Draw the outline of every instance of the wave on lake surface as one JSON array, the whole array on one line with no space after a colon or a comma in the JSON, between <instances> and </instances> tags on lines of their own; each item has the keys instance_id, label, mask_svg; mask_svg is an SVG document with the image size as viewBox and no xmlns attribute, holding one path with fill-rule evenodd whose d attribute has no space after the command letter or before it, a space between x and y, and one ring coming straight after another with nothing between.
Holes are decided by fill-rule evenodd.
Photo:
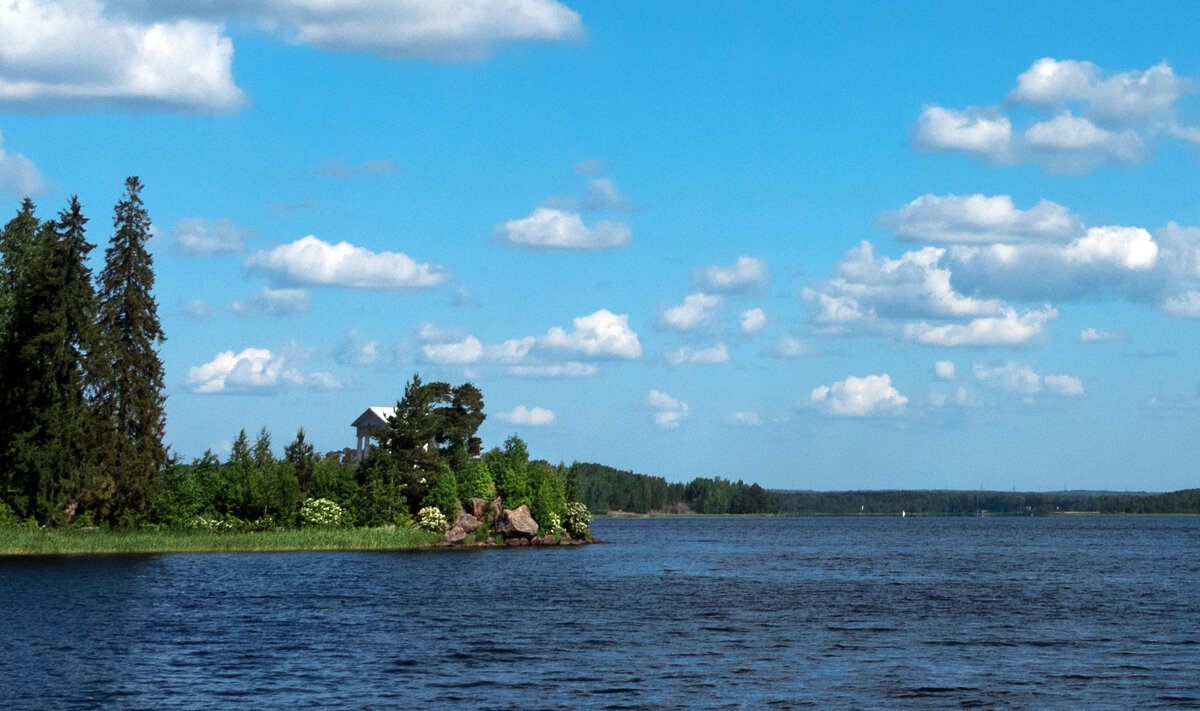
<instances>
[{"instance_id":1,"label":"wave on lake surface","mask_svg":"<svg viewBox=\"0 0 1200 711\"><path fill-rule=\"evenodd\" d=\"M0 589L7 639L0 661L0 695L7 708L457 708L940 708L1197 708L1200 700L1200 519L1093 518L907 519L896 518L598 519L592 529L608 544L577 548L385 553L192 554L152 556L73 556L0 559Z\"/></svg>"}]
</instances>

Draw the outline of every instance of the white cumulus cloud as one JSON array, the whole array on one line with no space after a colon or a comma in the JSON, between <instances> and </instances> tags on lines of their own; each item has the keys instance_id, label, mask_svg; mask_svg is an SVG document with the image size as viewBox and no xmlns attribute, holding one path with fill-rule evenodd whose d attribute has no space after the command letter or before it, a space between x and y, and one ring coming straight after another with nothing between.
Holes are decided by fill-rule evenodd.
<instances>
[{"instance_id":1,"label":"white cumulus cloud","mask_svg":"<svg viewBox=\"0 0 1200 711\"><path fill-rule=\"evenodd\" d=\"M743 333L752 335L761 331L767 325L767 319L763 308L754 308L743 311L740 315L740 326Z\"/></svg>"},{"instance_id":2,"label":"white cumulus cloud","mask_svg":"<svg viewBox=\"0 0 1200 711\"><path fill-rule=\"evenodd\" d=\"M801 358L821 355L822 351L818 348L796 336L788 335L781 335L776 340L768 355L780 358Z\"/></svg>"},{"instance_id":3,"label":"white cumulus cloud","mask_svg":"<svg viewBox=\"0 0 1200 711\"><path fill-rule=\"evenodd\" d=\"M1046 306L1041 309L1027 311L1021 314L1012 308L1006 308L1001 316L978 318L964 324L950 324L932 325L926 321L906 324L903 331L904 339L926 345L988 347L1017 347L1030 344L1042 335L1047 321L1057 317L1058 313L1054 307Z\"/></svg>"},{"instance_id":4,"label":"white cumulus cloud","mask_svg":"<svg viewBox=\"0 0 1200 711\"><path fill-rule=\"evenodd\" d=\"M469 336L458 342L435 344L424 344L421 349L425 360L439 364L467 364L472 363L480 359L484 352L483 344L473 336Z\"/></svg>"},{"instance_id":5,"label":"white cumulus cloud","mask_svg":"<svg viewBox=\"0 0 1200 711\"><path fill-rule=\"evenodd\" d=\"M449 273L443 266L430 263L418 263L403 253L385 252L376 253L344 241L334 245L310 235L294 242L251 254L244 262L244 268L249 272L267 273L287 282L317 286L340 287L370 290L406 292L440 287L448 281Z\"/></svg>"},{"instance_id":6,"label":"white cumulus cloud","mask_svg":"<svg viewBox=\"0 0 1200 711\"><path fill-rule=\"evenodd\" d=\"M850 376L829 386L819 386L811 391L810 400L821 412L828 415L850 417L887 416L901 415L905 412L908 399L892 386L890 377L887 373L879 375L870 375L863 377Z\"/></svg>"},{"instance_id":7,"label":"white cumulus cloud","mask_svg":"<svg viewBox=\"0 0 1200 711\"><path fill-rule=\"evenodd\" d=\"M157 22L142 21L125 14L109 13L99 0L23 0L0 3L0 105L13 110L38 111L86 110L100 108L208 113L234 112L243 102L243 95L232 78L233 45L219 23L185 19Z\"/></svg>"},{"instance_id":8,"label":"white cumulus cloud","mask_svg":"<svg viewBox=\"0 0 1200 711\"><path fill-rule=\"evenodd\" d=\"M948 109L935 105L926 105L922 109L912 141L919 149L932 152L964 152L979 160L996 163L1005 163L1011 160L1012 125L1010 120L995 109L973 107L963 111Z\"/></svg>"},{"instance_id":9,"label":"white cumulus cloud","mask_svg":"<svg viewBox=\"0 0 1200 711\"><path fill-rule=\"evenodd\" d=\"M1066 375L1039 375L1029 365L1011 361L999 366L987 366L979 364L974 365L973 372L977 381L990 388L1011 392L1020 395L1027 402L1033 402L1033 396L1047 390L1053 395L1064 396L1079 396L1085 394L1082 382L1078 377Z\"/></svg>"},{"instance_id":10,"label":"white cumulus cloud","mask_svg":"<svg viewBox=\"0 0 1200 711\"><path fill-rule=\"evenodd\" d=\"M211 0L109 0L111 4L138 15L153 18L195 18L221 22L243 20L286 41L307 45L329 52L367 53L398 60L466 61L487 59L498 47L509 43L570 41L582 38L584 31L578 13L553 0L466 0L451 3L440 0L357 0L341 2L322 0L240 0L236 2L215 2Z\"/></svg>"},{"instance_id":11,"label":"white cumulus cloud","mask_svg":"<svg viewBox=\"0 0 1200 711\"><path fill-rule=\"evenodd\" d=\"M694 268L691 273L691 281L694 287L703 291L723 293L749 292L760 291L768 286L768 273L766 260L747 256L739 256L732 266L724 267L714 265Z\"/></svg>"},{"instance_id":12,"label":"white cumulus cloud","mask_svg":"<svg viewBox=\"0 0 1200 711\"><path fill-rule=\"evenodd\" d=\"M1024 133L1025 150L1031 158L1040 162L1052 173L1085 174L1105 164L1121 167L1127 167L1148 161L1152 154L1140 134L1131 129L1115 131L1100 128L1087 118L1074 116L1069 111L1060 114L1049 120L1033 124Z\"/></svg>"},{"instance_id":13,"label":"white cumulus cloud","mask_svg":"<svg viewBox=\"0 0 1200 711\"><path fill-rule=\"evenodd\" d=\"M689 330L707 325L712 322L721 303L721 297L702 293L697 293L686 296L682 304L668 308L660 315L660 323L665 326L677 330Z\"/></svg>"},{"instance_id":14,"label":"white cumulus cloud","mask_svg":"<svg viewBox=\"0 0 1200 711\"><path fill-rule=\"evenodd\" d=\"M36 197L47 190L48 184L32 160L23 155L6 153L4 149L3 134L0 132L0 197L6 196L19 200L28 197ZM0 56L3 56L3 49L0 49ZM0 9L0 16L4 11ZM4 30L0 29L0 35Z\"/></svg>"},{"instance_id":15,"label":"white cumulus cloud","mask_svg":"<svg viewBox=\"0 0 1200 711\"><path fill-rule=\"evenodd\" d=\"M495 227L495 240L503 246L516 249L545 252L590 251L603 251L619 249L629 245L633 233L626 223L615 221L600 221L588 228L579 214L547 207L537 207L530 216L517 220L511 220Z\"/></svg>"},{"instance_id":16,"label":"white cumulus cloud","mask_svg":"<svg viewBox=\"0 0 1200 711\"><path fill-rule=\"evenodd\" d=\"M1161 308L1164 313L1179 318L1200 319L1200 291L1189 290L1181 294L1167 298L1163 303Z\"/></svg>"},{"instance_id":17,"label":"white cumulus cloud","mask_svg":"<svg viewBox=\"0 0 1200 711\"><path fill-rule=\"evenodd\" d=\"M573 329L570 333L559 327L552 327L542 339L545 345L552 349L580 352L592 357L611 357L631 359L640 357L642 349L636 332L629 327L627 314L615 314L605 309L601 309L589 315L573 319Z\"/></svg>"},{"instance_id":18,"label":"white cumulus cloud","mask_svg":"<svg viewBox=\"0 0 1200 711\"><path fill-rule=\"evenodd\" d=\"M1200 90L1193 78L1177 76L1166 62L1148 68L1109 75L1092 62L1041 58L1017 78L1017 86L1008 94L1003 106L975 106L962 111L929 104L922 109L912 141L918 148L931 151L963 153L977 160L1003 165L1037 163L1048 173L1085 174L1103 166L1125 168L1154 159L1153 142L1166 136L1191 142L1200 141L1200 127L1180 124L1175 107L1182 95ZM1027 126L1014 130L1009 113L1023 106L1032 109L1013 116L1034 115Z\"/></svg>"},{"instance_id":19,"label":"white cumulus cloud","mask_svg":"<svg viewBox=\"0 0 1200 711\"><path fill-rule=\"evenodd\" d=\"M329 390L341 387L341 383L330 374L325 372L304 374L283 355L272 353L269 349L247 348L238 353L226 351L217 354L212 361L189 369L186 382L196 393L242 392L272 392L278 388L295 387Z\"/></svg>"},{"instance_id":20,"label":"white cumulus cloud","mask_svg":"<svg viewBox=\"0 0 1200 711\"><path fill-rule=\"evenodd\" d=\"M956 370L954 362L946 360L935 361L934 367L934 371L937 377L944 380L950 380L955 378L956 374Z\"/></svg>"},{"instance_id":21,"label":"white cumulus cloud","mask_svg":"<svg viewBox=\"0 0 1200 711\"><path fill-rule=\"evenodd\" d=\"M1084 388L1082 382L1078 377L1065 375L1045 375L1043 378L1046 388L1055 394L1065 396L1078 396L1084 394Z\"/></svg>"},{"instance_id":22,"label":"white cumulus cloud","mask_svg":"<svg viewBox=\"0 0 1200 711\"><path fill-rule=\"evenodd\" d=\"M964 244L1017 243L1031 241L1063 241L1083 235L1084 228L1081 218L1070 213L1066 207L1046 200L1027 210L1016 209L1010 195L988 196L980 194L965 196L948 195L942 196L928 194L917 198L896 211L883 210L873 223L877 228L890 229L901 240L929 243Z\"/></svg>"},{"instance_id":23,"label":"white cumulus cloud","mask_svg":"<svg viewBox=\"0 0 1200 711\"><path fill-rule=\"evenodd\" d=\"M663 392L651 389L647 397L647 404L654 412L654 423L659 427L665 429L673 429L678 427L682 420L688 416L688 405Z\"/></svg>"},{"instance_id":24,"label":"white cumulus cloud","mask_svg":"<svg viewBox=\"0 0 1200 711\"><path fill-rule=\"evenodd\" d=\"M499 418L511 424L530 426L546 426L554 423L556 419L555 412L541 407L528 408L523 405L518 405L511 411L497 414Z\"/></svg>"}]
</instances>

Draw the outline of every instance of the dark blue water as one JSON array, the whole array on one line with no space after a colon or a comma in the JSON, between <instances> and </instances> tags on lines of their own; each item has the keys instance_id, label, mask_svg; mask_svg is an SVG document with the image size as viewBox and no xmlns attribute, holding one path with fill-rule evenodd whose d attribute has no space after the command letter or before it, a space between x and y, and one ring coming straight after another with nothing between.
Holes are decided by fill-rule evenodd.
<instances>
[{"instance_id":1,"label":"dark blue water","mask_svg":"<svg viewBox=\"0 0 1200 711\"><path fill-rule=\"evenodd\" d=\"M590 547L461 552L107 556L0 559L0 707L6 708L603 708L1200 708L1200 519L1047 518L975 519L793 518L602 520L593 529L610 543Z\"/></svg>"}]
</instances>

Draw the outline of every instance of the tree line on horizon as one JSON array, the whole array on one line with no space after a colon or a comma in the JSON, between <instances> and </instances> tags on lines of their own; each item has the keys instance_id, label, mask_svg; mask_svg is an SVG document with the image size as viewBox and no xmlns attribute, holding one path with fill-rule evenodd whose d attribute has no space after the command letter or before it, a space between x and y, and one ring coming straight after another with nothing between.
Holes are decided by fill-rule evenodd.
<instances>
[{"instance_id":1,"label":"tree line on horizon","mask_svg":"<svg viewBox=\"0 0 1200 711\"><path fill-rule=\"evenodd\" d=\"M96 246L87 240L87 222L78 198L73 196L55 220L39 220L33 200L26 198L14 218L0 229L0 454L0 514L51 526L82 522L130 525L153 503L167 453L162 441L165 425L162 364L156 348L165 340L152 291L154 282L153 261L146 247L152 225L140 195L144 185L131 176L114 211L112 234L101 271L94 278L87 257Z\"/></svg>"},{"instance_id":2,"label":"tree line on horizon","mask_svg":"<svg viewBox=\"0 0 1200 711\"><path fill-rule=\"evenodd\" d=\"M794 515L854 515L858 514L897 515L902 511L911 515L959 516L984 515L1048 515L1067 512L1111 514L1200 514L1200 489L1187 489L1163 494L1095 492L1013 492L934 490L825 491L774 491L781 503L782 513Z\"/></svg>"},{"instance_id":3,"label":"tree line on horizon","mask_svg":"<svg viewBox=\"0 0 1200 711\"><path fill-rule=\"evenodd\" d=\"M781 510L779 498L756 483L747 484L740 480L734 482L717 476L710 478L698 477L687 483L667 482L665 478L619 470L602 464L576 462L568 466L560 464L559 469L571 492L594 513L621 512L643 514L654 513L745 514L778 514Z\"/></svg>"}]
</instances>

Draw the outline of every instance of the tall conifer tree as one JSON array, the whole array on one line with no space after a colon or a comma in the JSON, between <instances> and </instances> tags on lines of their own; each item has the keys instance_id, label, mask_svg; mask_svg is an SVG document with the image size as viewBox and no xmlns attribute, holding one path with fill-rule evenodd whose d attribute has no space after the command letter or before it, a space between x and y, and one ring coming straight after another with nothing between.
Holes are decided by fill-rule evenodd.
<instances>
[{"instance_id":1,"label":"tall conifer tree","mask_svg":"<svg viewBox=\"0 0 1200 711\"><path fill-rule=\"evenodd\" d=\"M18 357L17 340L13 333L12 323L19 290L24 289L29 279L27 264L39 227L33 202L26 197L19 212L0 232L0 255L3 259L0 269L0 407L4 408L5 417L0 417L0 495L22 517L30 515L30 494L28 484L16 469L16 437L24 428L19 414L11 408L19 397L17 390L26 377Z\"/></svg>"},{"instance_id":2,"label":"tall conifer tree","mask_svg":"<svg viewBox=\"0 0 1200 711\"><path fill-rule=\"evenodd\" d=\"M92 422L84 394L85 363L95 343L95 295L86 258L93 247L85 238L85 219L78 200L74 196L57 223L47 222L38 229L34 240L23 252L4 342L0 347L0 369L4 374L3 403L8 423L5 440L9 446L4 465L9 475L13 498L24 514L46 523L66 523L80 511L80 496L86 489Z\"/></svg>"},{"instance_id":3,"label":"tall conifer tree","mask_svg":"<svg viewBox=\"0 0 1200 711\"><path fill-rule=\"evenodd\" d=\"M114 235L105 255L106 264L100 275L100 362L94 367L96 410L113 435L105 450L105 469L114 491L107 516L115 524L130 524L150 503L156 494L160 470L168 457L162 440L165 426L163 383L163 367L156 349L165 339L157 314L157 305L152 294L154 278L152 257L146 249L151 223L140 196L143 185L136 176L126 179L124 198L115 206Z\"/></svg>"}]
</instances>

